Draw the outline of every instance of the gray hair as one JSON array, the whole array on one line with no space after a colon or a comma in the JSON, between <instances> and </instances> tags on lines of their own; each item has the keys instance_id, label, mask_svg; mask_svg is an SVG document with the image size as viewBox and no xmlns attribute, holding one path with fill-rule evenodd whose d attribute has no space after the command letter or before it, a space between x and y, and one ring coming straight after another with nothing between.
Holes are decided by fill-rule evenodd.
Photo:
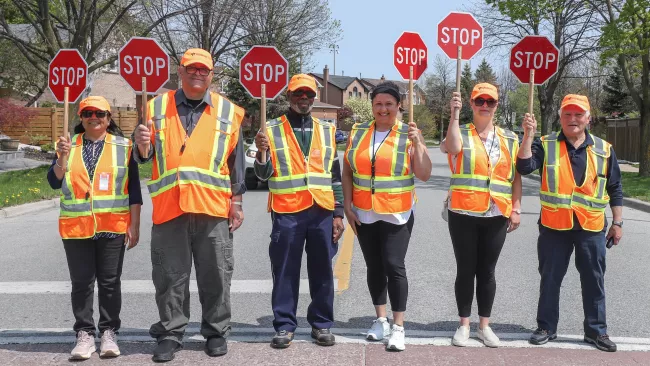
<instances>
[{"instance_id":1,"label":"gray hair","mask_svg":"<svg viewBox=\"0 0 650 366\"><path fill-rule=\"evenodd\" d=\"M585 113L585 115L588 119L590 116L590 110L586 110ZM558 111L558 116L560 116L561 118L562 113L562 109L561 109L559 110Z\"/></svg>"}]
</instances>

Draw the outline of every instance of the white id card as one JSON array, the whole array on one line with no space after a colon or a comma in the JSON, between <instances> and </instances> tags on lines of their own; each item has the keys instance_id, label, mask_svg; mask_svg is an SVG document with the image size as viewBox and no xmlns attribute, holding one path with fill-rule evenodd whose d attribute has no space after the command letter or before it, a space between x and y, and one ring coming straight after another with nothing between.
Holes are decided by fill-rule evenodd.
<instances>
[{"instance_id":1,"label":"white id card","mask_svg":"<svg viewBox=\"0 0 650 366\"><path fill-rule=\"evenodd\" d=\"M109 189L109 184L110 174L108 173L100 173L99 190L102 191L108 191Z\"/></svg>"}]
</instances>

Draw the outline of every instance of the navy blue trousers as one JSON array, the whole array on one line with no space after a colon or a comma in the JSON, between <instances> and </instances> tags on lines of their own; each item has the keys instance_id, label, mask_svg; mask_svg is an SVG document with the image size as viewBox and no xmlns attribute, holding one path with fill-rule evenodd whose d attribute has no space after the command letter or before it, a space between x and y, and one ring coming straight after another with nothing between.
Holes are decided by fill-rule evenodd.
<instances>
[{"instance_id":1,"label":"navy blue trousers","mask_svg":"<svg viewBox=\"0 0 650 366\"><path fill-rule=\"evenodd\" d=\"M606 266L606 245L605 232L573 231L558 231L549 229L540 225L540 233L538 241L539 272L541 277L537 317L538 326L553 333L557 331L557 326L559 318L559 300L561 284L568 268L571 255L575 248L575 265L580 275L584 316L584 332L591 337L596 337L607 333L604 277Z\"/></svg>"},{"instance_id":2,"label":"navy blue trousers","mask_svg":"<svg viewBox=\"0 0 650 366\"><path fill-rule=\"evenodd\" d=\"M292 333L297 327L296 313L299 295L300 273L303 250L307 253L307 268L310 288L311 302L308 308L307 319L312 327L320 329L330 329L333 324L333 317L334 283L333 279L332 260L337 250L337 245L333 243L333 211L326 210L314 204L308 209L294 214L284 214L272 213L273 224L269 249L269 254L272 267L273 280L272 303L274 318L273 324L276 331L286 330Z\"/></svg>"}]
</instances>

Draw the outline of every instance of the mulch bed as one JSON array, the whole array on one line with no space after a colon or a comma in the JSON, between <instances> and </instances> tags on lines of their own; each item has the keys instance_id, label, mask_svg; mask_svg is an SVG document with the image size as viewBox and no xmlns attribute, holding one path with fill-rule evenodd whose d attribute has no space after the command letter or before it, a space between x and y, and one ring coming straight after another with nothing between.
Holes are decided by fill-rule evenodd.
<instances>
[{"instance_id":1,"label":"mulch bed","mask_svg":"<svg viewBox=\"0 0 650 366\"><path fill-rule=\"evenodd\" d=\"M42 161L48 161L48 162L53 160L55 156L55 152L45 152L40 150L27 148L22 149L23 153L24 151L25 158Z\"/></svg>"}]
</instances>

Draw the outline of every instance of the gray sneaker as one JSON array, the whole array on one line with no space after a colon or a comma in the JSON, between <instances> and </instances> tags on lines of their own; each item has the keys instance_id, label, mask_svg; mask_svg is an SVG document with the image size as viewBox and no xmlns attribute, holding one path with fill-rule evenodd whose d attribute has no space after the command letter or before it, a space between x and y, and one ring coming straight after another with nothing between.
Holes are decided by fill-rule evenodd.
<instances>
[{"instance_id":1,"label":"gray sneaker","mask_svg":"<svg viewBox=\"0 0 650 366\"><path fill-rule=\"evenodd\" d=\"M96 351L96 348L94 336L89 333L85 331L78 331L76 345L72 351L70 359L75 360L85 360L91 357L92 353Z\"/></svg>"},{"instance_id":2,"label":"gray sneaker","mask_svg":"<svg viewBox=\"0 0 650 366\"><path fill-rule=\"evenodd\" d=\"M120 355L120 351L117 342L117 337L115 333L112 329L107 329L103 334L101 338L100 353L100 357L116 357Z\"/></svg>"}]
</instances>

